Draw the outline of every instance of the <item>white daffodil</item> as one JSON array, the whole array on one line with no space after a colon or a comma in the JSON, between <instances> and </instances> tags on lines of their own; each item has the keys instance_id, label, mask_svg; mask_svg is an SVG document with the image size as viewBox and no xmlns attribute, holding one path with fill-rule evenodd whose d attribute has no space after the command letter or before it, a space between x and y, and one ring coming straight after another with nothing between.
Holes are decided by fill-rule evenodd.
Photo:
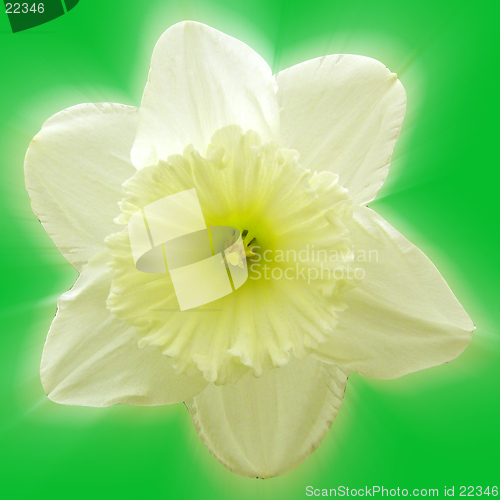
<instances>
[{"instance_id":1,"label":"white daffodil","mask_svg":"<svg viewBox=\"0 0 500 500\"><path fill-rule=\"evenodd\" d=\"M83 104L64 110L48 120L29 146L25 164L26 182L34 211L61 252L81 273L74 287L62 296L43 351L41 379L49 398L61 404L97 406L116 404L156 405L185 402L201 439L221 463L238 475L270 478L295 468L318 446L338 413L351 370L372 378L391 378L450 361L466 348L474 325L428 258L367 206L386 179L391 155L405 114L406 94L396 75L374 59L351 55L332 55L308 61L274 75L265 61L244 43L199 23L184 22L167 29L155 47L149 76L140 109L118 104ZM245 246L235 247L236 236L228 241L227 270L248 268L248 280L240 288L211 303L181 313L170 273L148 273L137 270L132 254L129 222L132 215L157 200L194 188L207 225L237 228Z\"/></svg>"}]
</instances>

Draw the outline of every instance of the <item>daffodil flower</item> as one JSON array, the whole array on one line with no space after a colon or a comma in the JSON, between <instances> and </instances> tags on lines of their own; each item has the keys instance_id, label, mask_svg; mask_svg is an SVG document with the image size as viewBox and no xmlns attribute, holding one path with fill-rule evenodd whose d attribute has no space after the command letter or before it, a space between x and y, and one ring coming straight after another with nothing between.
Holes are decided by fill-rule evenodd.
<instances>
[{"instance_id":1,"label":"daffodil flower","mask_svg":"<svg viewBox=\"0 0 500 500\"><path fill-rule=\"evenodd\" d=\"M34 211L57 247L81 274L73 288L59 299L57 313L48 333L41 364L41 380L50 400L67 405L104 406L115 404L158 405L185 402L197 431L212 454L230 470L242 476L267 478L289 472L309 456L321 442L339 411L350 371L369 377L388 379L450 361L466 348L474 325L428 258L368 206L384 182L405 111L406 94L396 75L375 59L352 55L332 55L304 62L274 75L265 61L244 43L199 23L185 21L166 30L154 49L150 73L140 108L111 103L77 105L51 117L30 144L25 163L26 183ZM169 273L144 273L134 267L128 223L132 215L156 200L195 188L207 225L236 227L244 239L245 251L229 248L226 268L248 266L249 278L241 288L211 303L180 312ZM277 255L298 254L310 248L319 256L291 263ZM261 267L252 275L252 266L267 264L271 279L265 278ZM358 251L371 251L377 259L356 259ZM344 272L353 263L363 272L358 276Z\"/></svg>"}]
</instances>

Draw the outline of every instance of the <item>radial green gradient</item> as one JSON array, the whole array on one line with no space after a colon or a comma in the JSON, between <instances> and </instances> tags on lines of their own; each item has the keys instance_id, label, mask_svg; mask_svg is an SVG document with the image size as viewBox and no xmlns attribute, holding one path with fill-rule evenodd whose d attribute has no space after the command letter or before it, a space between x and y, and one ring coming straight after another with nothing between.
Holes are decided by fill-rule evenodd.
<instances>
[{"instance_id":1,"label":"radial green gradient","mask_svg":"<svg viewBox=\"0 0 500 500\"><path fill-rule=\"evenodd\" d=\"M500 434L498 423L500 370L498 320L499 289L498 252L499 233L498 210L498 13L491 2L316 1L224 0L206 2L151 0L147 2L82 0L75 10L43 26L12 35L6 14L0 14L1 109L0 120L0 203L3 213L0 251L2 268L0 358L0 484L4 498L94 498L293 499L305 498L305 487L370 486L436 488L464 485L498 485ZM110 101L139 105L156 39L170 24L188 18L205 22L243 40L260 52L276 72L299 61L329 53L354 53L375 57L398 73L408 93L408 111L387 182L372 207L427 253L442 273L478 327L465 353L452 363L386 382L351 375L340 415L320 447L301 467L284 476L265 481L244 479L231 474L212 457L198 438L183 405L149 408L119 406L103 409L58 406L47 399L40 384L38 369L45 336L55 312L57 296L70 288L77 274L56 249L32 213L24 187L23 160L27 146L46 118L63 108L83 102Z\"/></svg>"}]
</instances>

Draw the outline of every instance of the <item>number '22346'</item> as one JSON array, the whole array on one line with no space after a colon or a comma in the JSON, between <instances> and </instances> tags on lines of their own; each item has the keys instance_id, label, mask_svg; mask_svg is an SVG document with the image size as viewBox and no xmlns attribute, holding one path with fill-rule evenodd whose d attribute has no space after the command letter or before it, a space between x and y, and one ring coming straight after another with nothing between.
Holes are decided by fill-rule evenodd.
<instances>
[{"instance_id":1,"label":"number '22346'","mask_svg":"<svg viewBox=\"0 0 500 500\"><path fill-rule=\"evenodd\" d=\"M20 13L25 14L29 12L42 14L44 11L44 3L35 3L31 4L31 6L27 3L6 3L6 14L18 14Z\"/></svg>"},{"instance_id":2,"label":"number '22346'","mask_svg":"<svg viewBox=\"0 0 500 500\"><path fill-rule=\"evenodd\" d=\"M498 486L493 486L490 491L490 487L483 488L480 486L475 487L473 486L460 486L460 491L459 496L480 496L484 495L488 496L490 495L494 496L498 496Z\"/></svg>"}]
</instances>

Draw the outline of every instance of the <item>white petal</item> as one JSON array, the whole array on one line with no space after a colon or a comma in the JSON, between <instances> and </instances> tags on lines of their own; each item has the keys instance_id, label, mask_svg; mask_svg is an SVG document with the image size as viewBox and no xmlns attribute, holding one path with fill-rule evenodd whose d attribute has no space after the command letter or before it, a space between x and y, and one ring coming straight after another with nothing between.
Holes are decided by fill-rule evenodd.
<instances>
[{"instance_id":1,"label":"white petal","mask_svg":"<svg viewBox=\"0 0 500 500\"><path fill-rule=\"evenodd\" d=\"M242 476L265 478L280 475L296 467L316 449L330 427L339 410L345 389L347 375L337 367L319 362L311 356L302 361L295 359L284 367L275 369L259 378L247 373L238 383L221 386L209 385L203 392L186 403L190 411L195 427L201 438L212 454L228 469Z\"/></svg>"},{"instance_id":2,"label":"white petal","mask_svg":"<svg viewBox=\"0 0 500 500\"><path fill-rule=\"evenodd\" d=\"M130 161L130 152L137 126L137 108L116 104L105 103L101 104L83 104L66 109L48 119L30 144L25 161L26 185L30 196L33 210L63 255L79 270L98 251L104 248L104 238L118 229L113 220L120 212L117 202L122 198L121 184L136 172Z\"/></svg>"},{"instance_id":3,"label":"white petal","mask_svg":"<svg viewBox=\"0 0 500 500\"><path fill-rule=\"evenodd\" d=\"M57 315L51 326L45 346L41 366L41 379L45 390L51 400L63 404L93 406L106 406L118 403L142 405L155 405L175 403L194 396L204 388L206 383L201 376L193 377L175 374L170 360L153 347L139 348L134 329L108 312L105 304L109 291L112 276L106 265L109 255L104 251L94 256L84 268L74 287L59 299Z\"/></svg>"},{"instance_id":4,"label":"white petal","mask_svg":"<svg viewBox=\"0 0 500 500\"><path fill-rule=\"evenodd\" d=\"M282 141L284 146L298 150L301 157L300 162L304 167L319 171L326 170L339 174L342 185L350 190L352 198L360 204L365 204L373 199L386 178L393 149L400 131L406 107L406 97L404 89L397 77L378 61L366 57L350 55L331 55L302 63L281 72L277 75Z\"/></svg>"},{"instance_id":5,"label":"white petal","mask_svg":"<svg viewBox=\"0 0 500 500\"><path fill-rule=\"evenodd\" d=\"M356 255L361 256L361 250L372 253L370 262L354 262L353 267L363 267L366 275L359 287L347 292L344 298L349 308L339 315L339 322L331 340L319 347L320 359L339 364L344 367L370 377L386 379L395 377L450 361L459 355L469 343L474 325L438 271L425 255L372 210L365 207L357 207L354 212L354 220L350 228L352 240L356 247Z\"/></svg>"},{"instance_id":6,"label":"white petal","mask_svg":"<svg viewBox=\"0 0 500 500\"><path fill-rule=\"evenodd\" d=\"M166 159L169 155L182 153L185 147L191 143L203 155L213 133L226 125L239 124L244 130L251 129L259 133L264 142L278 136L279 115L275 91L275 82L270 69L266 62L248 46L238 40L200 23L188 21L177 24L168 29L159 40L154 50L149 77L140 109L138 133L132 152L132 159L137 168L158 163L158 159Z\"/></svg>"}]
</instances>

